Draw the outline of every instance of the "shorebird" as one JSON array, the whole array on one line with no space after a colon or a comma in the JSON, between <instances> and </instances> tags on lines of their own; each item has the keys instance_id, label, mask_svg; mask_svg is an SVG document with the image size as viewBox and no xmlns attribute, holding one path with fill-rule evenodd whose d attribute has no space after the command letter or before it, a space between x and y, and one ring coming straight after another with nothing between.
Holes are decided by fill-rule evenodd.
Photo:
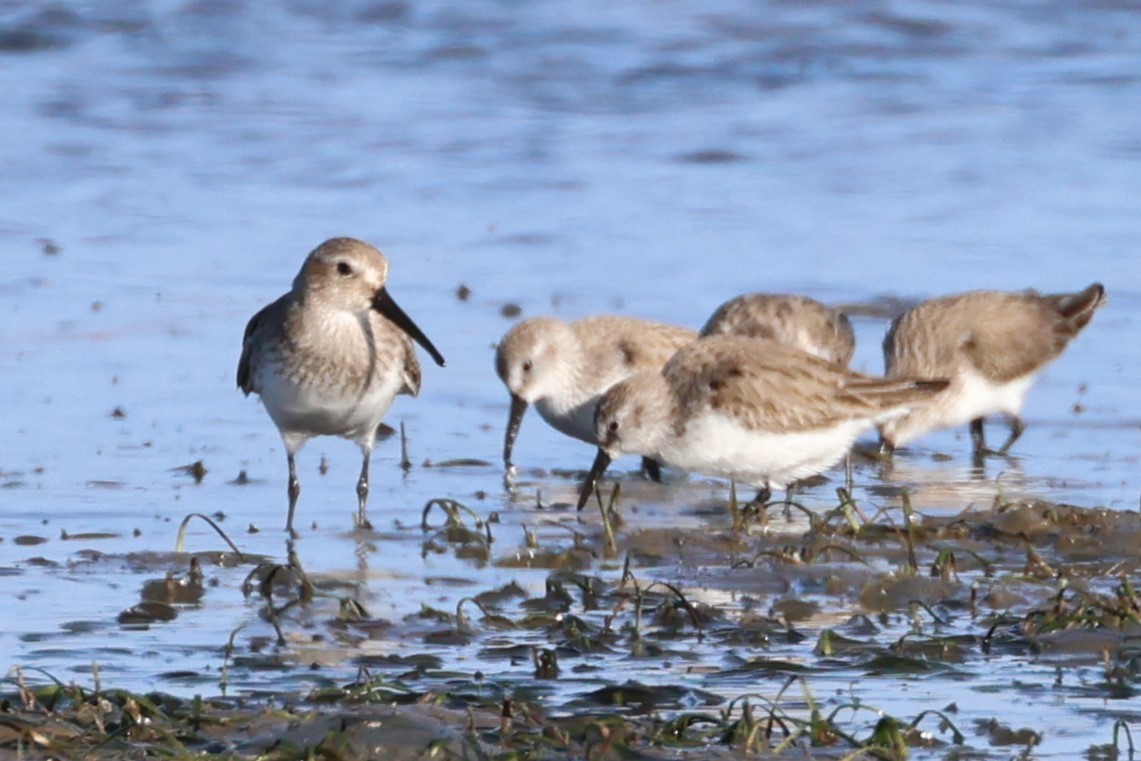
<instances>
[{"instance_id":1,"label":"shorebird","mask_svg":"<svg viewBox=\"0 0 1141 761\"><path fill-rule=\"evenodd\" d=\"M860 433L928 403L948 385L944 380L881 379L865 376L782 344L737 336L722 335L702 339L678 351L659 373L642 372L612 387L599 402L595 424L599 448L578 502L581 510L611 461L621 454L639 454L679 468L751 484L758 489L757 503L766 502L772 491L820 473L840 460Z\"/></svg>"},{"instance_id":2,"label":"shorebird","mask_svg":"<svg viewBox=\"0 0 1141 761\"><path fill-rule=\"evenodd\" d=\"M855 351L855 336L850 322L844 314L813 299L796 295L753 293L736 297L719 306L700 331L701 336L729 334L770 340L799 349L823 359L843 365L848 365Z\"/></svg>"},{"instance_id":3,"label":"shorebird","mask_svg":"<svg viewBox=\"0 0 1141 761\"><path fill-rule=\"evenodd\" d=\"M349 238L331 238L309 253L289 292L255 314L246 327L237 372L237 386L247 395L257 393L284 440L289 471L287 531L294 537L293 520L300 489L294 456L310 438L323 435L339 436L358 443L364 459L357 485L358 504L357 527L369 527L365 514L369 485L369 464L378 426L397 394L418 395L422 372L410 339L420 342L440 367L446 363L433 344L393 300L386 289L388 264L382 253L366 242Z\"/></svg>"},{"instance_id":4,"label":"shorebird","mask_svg":"<svg viewBox=\"0 0 1141 761\"><path fill-rule=\"evenodd\" d=\"M689 329L627 317L595 316L569 323L553 317L535 317L517 324L500 340L496 354L496 371L512 397L503 450L504 465L509 471L513 468L512 451L524 413L532 403L546 422L566 435L596 446L594 419L596 403L602 394L620 380L643 370L659 370L679 348L694 341L698 334ZM659 479L658 464L647 458L642 464L650 478Z\"/></svg>"},{"instance_id":5,"label":"shorebird","mask_svg":"<svg viewBox=\"0 0 1141 761\"><path fill-rule=\"evenodd\" d=\"M926 301L894 320L884 339L885 373L890 377L942 377L950 379L952 386L933 403L884 423L880 428L883 451L887 454L931 431L969 423L975 459L979 462L984 454L1005 455L1026 428L1020 416L1024 400L1037 375L1066 348L1070 341L1089 323L1095 311L1106 302L1104 287L1096 282L1080 292L1045 295L1032 291L1018 292L974 291ZM983 418L1000 412L1009 417L1010 435L998 450L986 449Z\"/></svg>"}]
</instances>

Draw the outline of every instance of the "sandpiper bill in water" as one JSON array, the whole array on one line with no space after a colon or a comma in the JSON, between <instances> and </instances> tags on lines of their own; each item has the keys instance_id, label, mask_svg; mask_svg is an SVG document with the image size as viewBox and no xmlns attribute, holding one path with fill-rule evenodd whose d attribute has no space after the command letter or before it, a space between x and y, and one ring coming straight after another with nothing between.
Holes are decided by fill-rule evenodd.
<instances>
[{"instance_id":1,"label":"sandpiper bill in water","mask_svg":"<svg viewBox=\"0 0 1141 761\"><path fill-rule=\"evenodd\" d=\"M984 454L1005 455L1026 428L1020 414L1027 393L1041 370L1061 353L1106 301L1104 287L1096 282L1080 292L1045 295L1033 291L1019 292L975 291L933 299L913 308L893 321L884 339L885 370L888 377L943 377L951 380L951 387L934 402L880 425L882 447L886 454L932 431L969 423L975 459L980 465ZM997 451L985 447L984 417L1004 413L1010 420L1010 434Z\"/></svg>"},{"instance_id":2,"label":"sandpiper bill in water","mask_svg":"<svg viewBox=\"0 0 1141 761\"><path fill-rule=\"evenodd\" d=\"M600 396L614 384L635 373L646 370L658 371L679 348L694 341L698 334L693 330L634 318L614 316L594 316L570 322L551 317L530 318L514 326L497 345L496 371L511 395L510 413L505 434L503 456L506 469L513 470L512 452L522 419L529 405L534 405L543 419L559 432L597 446L594 429L595 407ZM656 461L646 459L642 465L654 480L660 478Z\"/></svg>"},{"instance_id":3,"label":"sandpiper bill in water","mask_svg":"<svg viewBox=\"0 0 1141 761\"><path fill-rule=\"evenodd\" d=\"M840 460L861 432L930 402L948 385L944 380L889 380L865 376L783 344L738 336L724 335L704 338L678 351L659 373L643 372L615 385L599 401L595 424L599 449L579 499L581 510L611 461L621 454L650 455L664 464L709 475L726 477L758 488L757 502L764 503L773 491L822 472Z\"/></svg>"},{"instance_id":4,"label":"sandpiper bill in water","mask_svg":"<svg viewBox=\"0 0 1141 761\"><path fill-rule=\"evenodd\" d=\"M379 424L398 394L418 395L422 374L411 340L417 340L441 367L445 360L431 342L393 300L387 291L388 260L369 243L349 238L331 238L309 253L289 292L255 314L246 327L237 373L237 386L246 394L257 393L284 440L289 471L287 532L296 537L292 524L300 489L294 457L308 439L323 435L339 436L357 442L364 459L357 485L358 504L357 527L369 527L365 514L369 487L369 462Z\"/></svg>"}]
</instances>

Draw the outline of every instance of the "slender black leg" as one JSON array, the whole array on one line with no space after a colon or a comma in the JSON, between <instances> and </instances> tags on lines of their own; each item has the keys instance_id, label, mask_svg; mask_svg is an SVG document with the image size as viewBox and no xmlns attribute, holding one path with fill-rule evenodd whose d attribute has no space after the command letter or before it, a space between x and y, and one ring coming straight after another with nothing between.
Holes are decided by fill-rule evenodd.
<instances>
[{"instance_id":1,"label":"slender black leg","mask_svg":"<svg viewBox=\"0 0 1141 761\"><path fill-rule=\"evenodd\" d=\"M371 529L372 527L366 516L366 509L369 490L369 472L371 449L362 447L363 455L362 467L357 485L358 505L358 513L356 521L356 527L360 529Z\"/></svg>"},{"instance_id":2,"label":"slender black leg","mask_svg":"<svg viewBox=\"0 0 1141 761\"><path fill-rule=\"evenodd\" d=\"M882 460L891 461L895 451L895 445L881 435L879 451ZM849 454L849 464L850 462L850 452Z\"/></svg>"},{"instance_id":3,"label":"slender black leg","mask_svg":"<svg viewBox=\"0 0 1141 761\"><path fill-rule=\"evenodd\" d=\"M986 453L986 449L984 429L984 418L976 418L970 422L970 432L974 453L976 457L982 456Z\"/></svg>"},{"instance_id":4,"label":"slender black leg","mask_svg":"<svg viewBox=\"0 0 1141 761\"><path fill-rule=\"evenodd\" d=\"M797 484L791 483L786 488L786 493L784 503L784 517L789 520L791 516L791 507L797 488Z\"/></svg>"},{"instance_id":5,"label":"slender black leg","mask_svg":"<svg viewBox=\"0 0 1141 761\"><path fill-rule=\"evenodd\" d=\"M648 479L656 483L661 483L662 479L661 472L661 466L656 460L646 457L642 457L642 468L643 472Z\"/></svg>"},{"instance_id":6,"label":"slender black leg","mask_svg":"<svg viewBox=\"0 0 1141 761\"><path fill-rule=\"evenodd\" d=\"M970 421L970 432L972 443L972 466L979 476L985 472L985 459L989 451L986 447L983 423L985 423L981 417Z\"/></svg>"},{"instance_id":7,"label":"slender black leg","mask_svg":"<svg viewBox=\"0 0 1141 761\"><path fill-rule=\"evenodd\" d=\"M1011 447L1019 438L1025 430L1025 425L1019 416L1012 416L1010 420L1010 434L1008 438L997 453L1004 456L1006 455Z\"/></svg>"},{"instance_id":8,"label":"slender black leg","mask_svg":"<svg viewBox=\"0 0 1141 761\"><path fill-rule=\"evenodd\" d=\"M293 522L296 505L300 492L300 486L296 471L295 458L293 452L288 452L287 457L289 475L287 488L289 500L286 529L291 538L297 538L297 534L293 527Z\"/></svg>"}]
</instances>

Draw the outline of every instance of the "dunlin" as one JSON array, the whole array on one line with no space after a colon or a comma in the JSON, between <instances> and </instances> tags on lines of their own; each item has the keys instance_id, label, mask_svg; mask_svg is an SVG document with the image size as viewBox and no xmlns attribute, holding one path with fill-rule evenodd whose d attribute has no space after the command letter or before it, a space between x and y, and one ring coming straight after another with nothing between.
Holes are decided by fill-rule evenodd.
<instances>
[{"instance_id":1,"label":"dunlin","mask_svg":"<svg viewBox=\"0 0 1141 761\"><path fill-rule=\"evenodd\" d=\"M703 336L727 334L766 339L797 348L823 359L845 365L849 363L855 351L855 337L851 324L845 315L811 298L796 295L753 293L736 297L724 303L714 312L699 333Z\"/></svg>"},{"instance_id":2,"label":"dunlin","mask_svg":"<svg viewBox=\"0 0 1141 761\"><path fill-rule=\"evenodd\" d=\"M255 314L246 327L237 373L237 386L246 394L257 393L284 440L289 470L287 531L294 536L293 519L300 488L294 457L308 439L323 435L339 436L358 443L364 460L357 485L359 526L368 527L365 512L369 487L369 462L378 426L397 394L418 395L422 373L410 338L418 341L441 367L445 361L430 341L392 299L386 288L388 264L381 252L365 242L349 238L334 238L321 244L309 254L293 282L292 290Z\"/></svg>"},{"instance_id":3,"label":"dunlin","mask_svg":"<svg viewBox=\"0 0 1141 761\"><path fill-rule=\"evenodd\" d=\"M985 416L1002 413L1010 418L1010 433L1005 443L993 453L1005 455L1026 428L1019 415L1026 395L1036 377L1047 364L1059 356L1073 338L1088 324L1096 310L1106 301L1103 285L1095 283L1080 292L1046 295L1031 291L1019 293L976 291L931 300L918 305L895 320L884 338L885 367L888 377L943 377L951 380L951 387L933 403L881 425L882 446L887 454L933 430L969 424L976 461L987 453L983 424Z\"/></svg>"},{"instance_id":4,"label":"dunlin","mask_svg":"<svg viewBox=\"0 0 1141 761\"><path fill-rule=\"evenodd\" d=\"M824 471L842 458L860 433L926 403L948 385L946 381L887 380L860 375L840 366L778 343L727 335L704 338L675 353L660 373L643 372L612 387L599 402L595 426L599 448L578 503L581 509L613 457L628 453L654 457L665 464L710 475L723 476L755 486L761 503L775 490Z\"/></svg>"},{"instance_id":5,"label":"dunlin","mask_svg":"<svg viewBox=\"0 0 1141 761\"><path fill-rule=\"evenodd\" d=\"M698 335L692 330L639 319L613 316L595 316L569 323L553 317L539 317L526 320L513 327L498 344L495 369L512 396L504 444L504 464L510 470L512 466L512 450L525 411L532 403L547 423L564 434L594 445L598 444L594 431L595 406L601 395L618 381L644 370L658 371L679 348L695 340ZM643 463L651 477L657 478L657 464L648 460Z\"/></svg>"}]
</instances>

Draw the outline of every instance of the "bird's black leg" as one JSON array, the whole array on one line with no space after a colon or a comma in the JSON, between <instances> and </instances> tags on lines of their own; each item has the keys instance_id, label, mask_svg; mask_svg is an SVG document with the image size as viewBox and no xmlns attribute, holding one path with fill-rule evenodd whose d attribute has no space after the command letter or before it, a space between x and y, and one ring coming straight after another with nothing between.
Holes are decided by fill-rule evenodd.
<instances>
[{"instance_id":1,"label":"bird's black leg","mask_svg":"<svg viewBox=\"0 0 1141 761\"><path fill-rule=\"evenodd\" d=\"M797 490L797 484L791 482L786 488L786 493L784 503L784 515L787 520L791 518L791 507L794 496Z\"/></svg>"},{"instance_id":2,"label":"bird's black leg","mask_svg":"<svg viewBox=\"0 0 1141 761\"><path fill-rule=\"evenodd\" d=\"M974 453L976 457L984 455L987 452L985 440L984 425L984 419L980 417L975 419L970 422L970 432L972 443Z\"/></svg>"},{"instance_id":3,"label":"bird's black leg","mask_svg":"<svg viewBox=\"0 0 1141 761\"><path fill-rule=\"evenodd\" d=\"M371 529L372 527L366 516L366 512L367 500L369 492L369 470L371 455L371 448L362 447L363 456L362 467L356 489L358 497L358 513L355 526L359 529Z\"/></svg>"},{"instance_id":4,"label":"bird's black leg","mask_svg":"<svg viewBox=\"0 0 1141 761\"><path fill-rule=\"evenodd\" d=\"M645 476L650 480L656 483L661 483L662 479L660 464L654 459L647 457L642 457L642 470Z\"/></svg>"},{"instance_id":5,"label":"bird's black leg","mask_svg":"<svg viewBox=\"0 0 1141 761\"><path fill-rule=\"evenodd\" d=\"M970 432L972 443L972 465L975 470L981 473L985 468L985 458L989 451L986 447L984 429L984 422L983 418L976 418L970 422Z\"/></svg>"},{"instance_id":6,"label":"bird's black leg","mask_svg":"<svg viewBox=\"0 0 1141 761\"><path fill-rule=\"evenodd\" d=\"M1010 434L1006 441L996 453L1005 457L1011 447L1019 438L1025 430L1025 425L1021 418L1017 416L1011 416L1010 423Z\"/></svg>"},{"instance_id":7,"label":"bird's black leg","mask_svg":"<svg viewBox=\"0 0 1141 761\"><path fill-rule=\"evenodd\" d=\"M293 527L293 522L295 510L300 491L300 486L296 471L295 458L293 452L288 452L287 456L288 468L289 472L287 489L289 500L286 529L291 538L297 538L297 534Z\"/></svg>"}]
</instances>

